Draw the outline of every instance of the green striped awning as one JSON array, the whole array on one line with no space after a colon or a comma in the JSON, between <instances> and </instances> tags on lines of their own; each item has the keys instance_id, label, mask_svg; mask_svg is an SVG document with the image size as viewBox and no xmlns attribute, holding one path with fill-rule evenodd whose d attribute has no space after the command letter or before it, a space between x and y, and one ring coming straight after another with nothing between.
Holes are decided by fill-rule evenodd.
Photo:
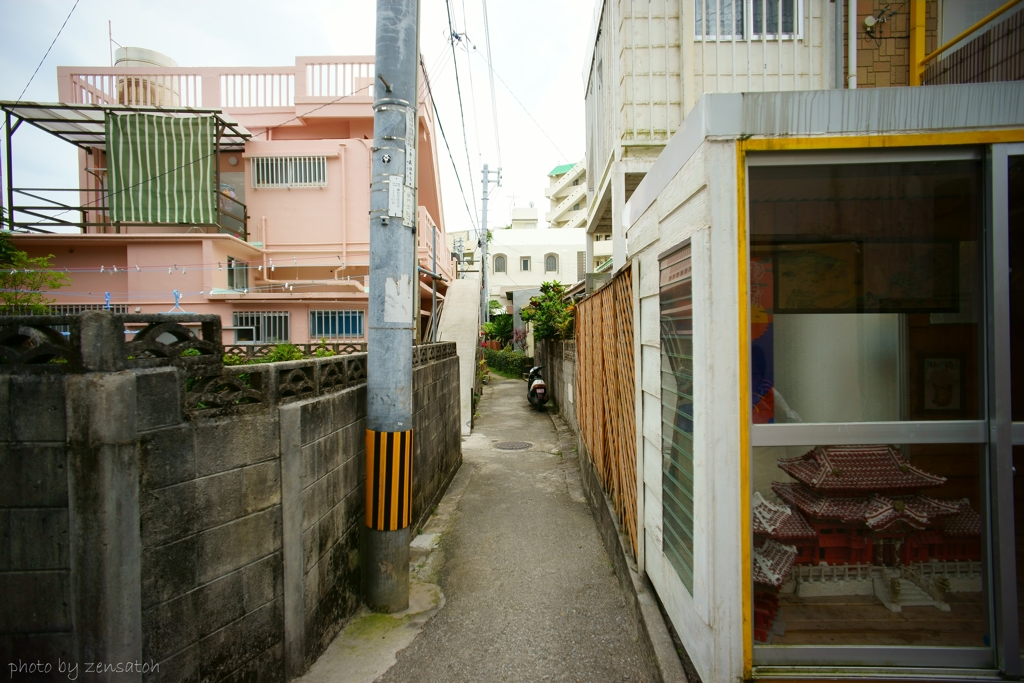
<instances>
[{"instance_id":1,"label":"green striped awning","mask_svg":"<svg viewBox=\"0 0 1024 683\"><path fill-rule=\"evenodd\" d=\"M217 223L214 189L214 139L215 121L212 116L196 116L182 117L139 113L115 114L111 112L105 118L110 211L112 220L118 222L211 224Z\"/></svg>"}]
</instances>

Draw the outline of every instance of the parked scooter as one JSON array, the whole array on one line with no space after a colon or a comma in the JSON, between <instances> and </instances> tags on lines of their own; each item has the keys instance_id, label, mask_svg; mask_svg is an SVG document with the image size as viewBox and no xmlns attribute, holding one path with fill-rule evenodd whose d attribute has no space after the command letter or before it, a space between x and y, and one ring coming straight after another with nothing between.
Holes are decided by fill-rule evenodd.
<instances>
[{"instance_id":1,"label":"parked scooter","mask_svg":"<svg viewBox=\"0 0 1024 683\"><path fill-rule=\"evenodd\" d=\"M548 396L545 382L541 376L540 371L543 366L535 366L530 369L527 380L528 392L528 400L530 404L538 408L544 405L548 400Z\"/></svg>"}]
</instances>

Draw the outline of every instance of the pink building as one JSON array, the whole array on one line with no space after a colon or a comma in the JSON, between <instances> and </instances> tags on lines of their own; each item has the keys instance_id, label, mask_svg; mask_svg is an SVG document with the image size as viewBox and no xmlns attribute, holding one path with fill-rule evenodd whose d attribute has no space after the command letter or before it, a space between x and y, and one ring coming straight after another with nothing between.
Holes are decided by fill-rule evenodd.
<instances>
[{"instance_id":1,"label":"pink building","mask_svg":"<svg viewBox=\"0 0 1024 683\"><path fill-rule=\"evenodd\" d=\"M1 103L14 131L5 142L16 147L18 123L37 125L79 147L79 187L72 190L39 190L19 186L16 163L7 177L2 204L13 207L17 246L33 256L54 254L54 267L68 270L74 284L52 296L62 312L108 305L122 312L167 312L177 305L187 312L220 314L225 325L225 344L365 340L369 257L370 156L373 143L374 57L298 57L294 66L247 68L180 68L163 56L138 50L114 67L58 67L60 105ZM108 120L141 112L158 115L157 128L205 117L213 123L213 147L199 162L214 160L195 195L211 203L205 219L155 218L123 220L114 203L129 200L138 183L122 171L119 182L110 170L119 162L108 159L114 134ZM426 81L421 70L417 153L421 334L429 329L434 271L440 304L450 272L436 154L434 112ZM57 227L78 227L80 234L45 234ZM166 166L177 170L202 166L170 163Z\"/></svg>"}]
</instances>

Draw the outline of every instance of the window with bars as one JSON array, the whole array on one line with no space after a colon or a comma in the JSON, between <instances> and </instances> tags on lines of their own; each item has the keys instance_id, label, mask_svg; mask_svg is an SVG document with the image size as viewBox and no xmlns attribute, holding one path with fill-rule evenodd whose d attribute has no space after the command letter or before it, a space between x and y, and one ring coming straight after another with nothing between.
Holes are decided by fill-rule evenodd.
<instances>
[{"instance_id":1,"label":"window with bars","mask_svg":"<svg viewBox=\"0 0 1024 683\"><path fill-rule=\"evenodd\" d=\"M246 262L228 256L227 261L228 266L227 273L227 279L228 289L243 291L248 289L248 267Z\"/></svg>"},{"instance_id":2,"label":"window with bars","mask_svg":"<svg viewBox=\"0 0 1024 683\"><path fill-rule=\"evenodd\" d=\"M363 338L363 330L364 312L360 310L311 310L310 315L310 338Z\"/></svg>"},{"instance_id":3,"label":"window with bars","mask_svg":"<svg viewBox=\"0 0 1024 683\"><path fill-rule=\"evenodd\" d=\"M241 311L232 313L233 325L235 329L235 343L244 343L263 344L285 342L290 341L290 314L285 311Z\"/></svg>"},{"instance_id":4,"label":"window with bars","mask_svg":"<svg viewBox=\"0 0 1024 683\"><path fill-rule=\"evenodd\" d=\"M660 307L662 421L662 463L663 551L675 569L687 590L693 591L694 547L694 464L693 318L691 248L689 242L660 261L659 303Z\"/></svg>"},{"instance_id":5,"label":"window with bars","mask_svg":"<svg viewBox=\"0 0 1024 683\"><path fill-rule=\"evenodd\" d=\"M251 184L254 189L285 188L321 188L327 186L327 160L325 156L282 156L278 157L254 157L250 159Z\"/></svg>"},{"instance_id":6,"label":"window with bars","mask_svg":"<svg viewBox=\"0 0 1024 683\"><path fill-rule=\"evenodd\" d=\"M545 272L548 273L553 272L557 272L558 268L558 260L557 255L553 254L549 254L545 256Z\"/></svg>"},{"instance_id":7,"label":"window with bars","mask_svg":"<svg viewBox=\"0 0 1024 683\"><path fill-rule=\"evenodd\" d=\"M498 273L506 273L507 264L506 257L503 255L496 255L494 259L493 272Z\"/></svg>"},{"instance_id":8,"label":"window with bars","mask_svg":"<svg viewBox=\"0 0 1024 683\"><path fill-rule=\"evenodd\" d=\"M803 0L695 0L695 37L699 40L790 39L802 37Z\"/></svg>"}]
</instances>

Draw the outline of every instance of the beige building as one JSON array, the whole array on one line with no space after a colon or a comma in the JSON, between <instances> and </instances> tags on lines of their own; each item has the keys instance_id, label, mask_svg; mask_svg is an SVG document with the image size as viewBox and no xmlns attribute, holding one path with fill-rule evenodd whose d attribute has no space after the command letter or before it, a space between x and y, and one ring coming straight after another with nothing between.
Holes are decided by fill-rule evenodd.
<instances>
[{"instance_id":1,"label":"beige building","mask_svg":"<svg viewBox=\"0 0 1024 683\"><path fill-rule=\"evenodd\" d=\"M589 195L587 181L587 164L584 160L577 163L559 165L549 172L549 185L544 192L550 201L550 210L544 215L551 228L586 228ZM596 233L591 239L593 243L586 271L594 271L611 258L611 231L604 233Z\"/></svg>"},{"instance_id":2,"label":"beige building","mask_svg":"<svg viewBox=\"0 0 1024 683\"><path fill-rule=\"evenodd\" d=\"M550 209L545 216L551 228L576 228L585 226L587 203L586 161L576 163L559 165L548 173L549 185L544 191L550 202Z\"/></svg>"}]
</instances>

